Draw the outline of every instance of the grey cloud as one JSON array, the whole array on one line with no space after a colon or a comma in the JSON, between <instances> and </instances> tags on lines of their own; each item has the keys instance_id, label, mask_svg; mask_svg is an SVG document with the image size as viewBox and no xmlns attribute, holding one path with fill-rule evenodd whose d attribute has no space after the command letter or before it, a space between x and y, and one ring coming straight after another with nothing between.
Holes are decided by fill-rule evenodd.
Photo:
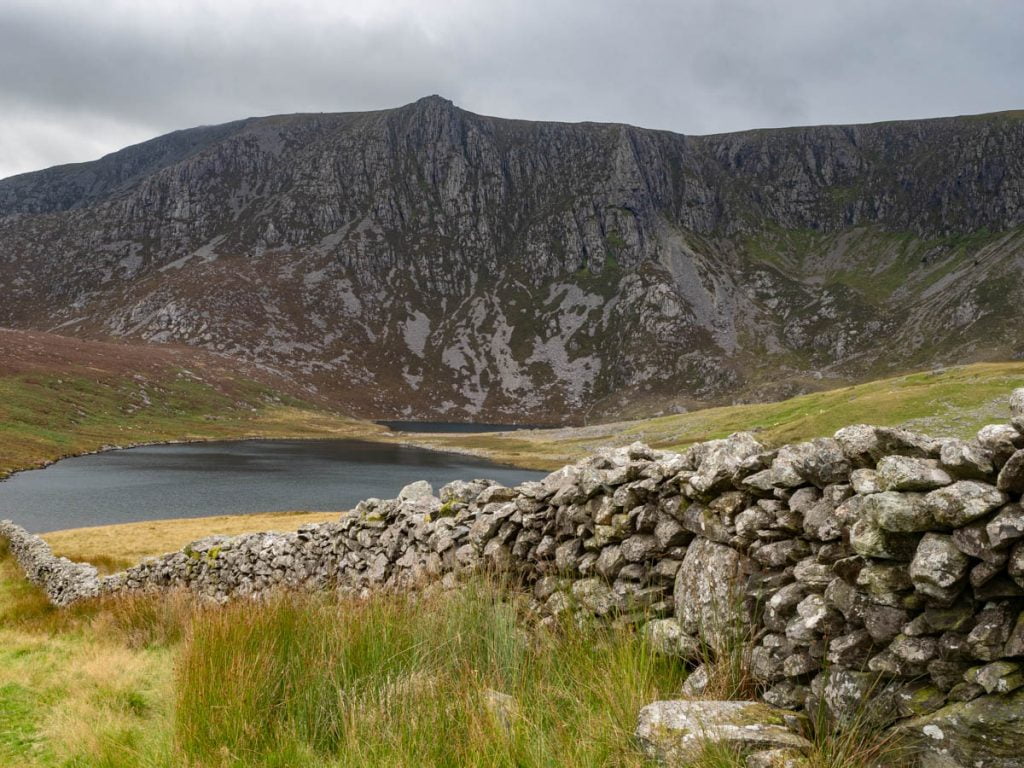
<instances>
[{"instance_id":1,"label":"grey cloud","mask_svg":"<svg viewBox=\"0 0 1024 768\"><path fill-rule=\"evenodd\" d=\"M68 2L8 0L0 12L0 177L60 162L83 160L169 130L260 114L300 111L343 111L392 107L437 92L468 109L513 118L627 122L689 134L806 123L854 122L957 114L1024 107L1024 5L1013 0L926 0L834 2L819 0L651 0L629 3L594 0L489 0L290 3L190 0Z\"/></svg>"}]
</instances>

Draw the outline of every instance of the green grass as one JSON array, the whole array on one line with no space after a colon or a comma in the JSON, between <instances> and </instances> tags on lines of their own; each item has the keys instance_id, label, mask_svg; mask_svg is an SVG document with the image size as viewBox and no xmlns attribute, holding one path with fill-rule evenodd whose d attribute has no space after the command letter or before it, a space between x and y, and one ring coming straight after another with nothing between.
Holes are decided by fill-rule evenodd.
<instances>
[{"instance_id":1,"label":"green grass","mask_svg":"<svg viewBox=\"0 0 1024 768\"><path fill-rule=\"evenodd\" d=\"M261 603L240 602L224 608L203 606L177 594L108 600L61 612L48 608L37 590L21 581L12 560L0 552L0 750L0 764L31 768L111 768L215 766L646 766L631 737L639 709L654 699L674 696L686 673L678 662L653 655L640 633L628 626L577 625L568 621L553 628L538 627L514 591L482 582L417 597L382 595L363 600L285 594ZM511 696L515 705L504 711L489 703L496 692Z\"/></svg>"},{"instance_id":2,"label":"green grass","mask_svg":"<svg viewBox=\"0 0 1024 768\"><path fill-rule=\"evenodd\" d=\"M375 426L334 414L321 407L282 394L258 382L237 378L228 382L199 380L181 370L168 370L158 379L139 382L132 377L41 374L0 376L0 476L69 455L93 451L107 445L187 439L208 439L259 436L324 436L373 434Z\"/></svg>"},{"instance_id":3,"label":"green grass","mask_svg":"<svg viewBox=\"0 0 1024 768\"><path fill-rule=\"evenodd\" d=\"M1001 363L981 363L901 376L799 396L779 402L716 407L675 415L578 428L469 435L430 435L429 443L438 447L469 448L500 461L553 469L609 445L623 445L639 440L660 448L682 450L694 442L722 437L736 431L753 430L761 441L772 446L833 434L837 429L856 422L887 426L905 426L938 436L971 437L983 424L1008 421L1008 396L1014 388L1024 387L1024 362Z\"/></svg>"},{"instance_id":4,"label":"green grass","mask_svg":"<svg viewBox=\"0 0 1024 768\"><path fill-rule=\"evenodd\" d=\"M549 766L644 765L631 737L638 710L654 699L673 695L685 675L681 665L653 655L638 633L627 627L579 627L568 623L552 631L534 626L505 590L479 584L417 600L384 596L363 601L284 597L259 606L236 606L206 617L195 625L180 664L176 728L183 756L200 765L249 766ZM487 703L493 691L510 697L514 704L503 714Z\"/></svg>"}]
</instances>

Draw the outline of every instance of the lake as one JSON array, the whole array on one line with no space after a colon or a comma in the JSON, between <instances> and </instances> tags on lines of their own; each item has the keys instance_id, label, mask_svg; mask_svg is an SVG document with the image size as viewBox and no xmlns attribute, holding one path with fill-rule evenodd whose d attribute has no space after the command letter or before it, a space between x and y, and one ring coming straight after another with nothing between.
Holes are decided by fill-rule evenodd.
<instances>
[{"instance_id":1,"label":"lake","mask_svg":"<svg viewBox=\"0 0 1024 768\"><path fill-rule=\"evenodd\" d=\"M65 459L43 469L21 472L0 483L0 519L8 518L34 532L157 519L294 510L329 511L349 509L367 497L393 498L404 485L424 478L436 488L455 479L489 478L510 486L546 474L505 466L474 457L403 446L354 440L252 440L145 446Z\"/></svg>"}]
</instances>

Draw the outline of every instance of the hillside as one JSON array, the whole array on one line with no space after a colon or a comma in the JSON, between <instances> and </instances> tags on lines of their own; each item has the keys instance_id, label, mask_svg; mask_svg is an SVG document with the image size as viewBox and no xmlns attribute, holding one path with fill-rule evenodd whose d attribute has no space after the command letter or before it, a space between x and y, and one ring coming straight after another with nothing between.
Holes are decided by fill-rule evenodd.
<instances>
[{"instance_id":1,"label":"hillside","mask_svg":"<svg viewBox=\"0 0 1024 768\"><path fill-rule=\"evenodd\" d=\"M374 417L577 423L621 415L779 397L941 364L1014 359L1024 354L1018 331L1024 284L1024 112L855 126L793 128L696 137L619 125L539 123L476 116L436 96L390 111L255 118L171 134L91 162L0 180L0 324L86 337L181 343L279 369L351 413Z\"/></svg>"},{"instance_id":2,"label":"hillside","mask_svg":"<svg viewBox=\"0 0 1024 768\"><path fill-rule=\"evenodd\" d=\"M231 438L257 436L340 437L381 431L373 425L336 414L317 399L282 377L216 354L179 346L95 342L41 333L0 329L0 478L14 470L32 467L66 456L98 450L105 446L170 440Z\"/></svg>"}]
</instances>

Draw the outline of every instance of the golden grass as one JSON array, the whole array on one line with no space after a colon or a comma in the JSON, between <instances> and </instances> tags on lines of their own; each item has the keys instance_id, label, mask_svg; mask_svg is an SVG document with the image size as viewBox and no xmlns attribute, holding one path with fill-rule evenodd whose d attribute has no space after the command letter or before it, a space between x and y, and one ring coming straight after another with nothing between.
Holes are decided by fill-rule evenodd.
<instances>
[{"instance_id":1,"label":"golden grass","mask_svg":"<svg viewBox=\"0 0 1024 768\"><path fill-rule=\"evenodd\" d=\"M87 561L108 572L119 570L139 562L142 558L179 550L192 541L211 535L235 535L244 533L268 531L293 531L306 524L338 520L339 512L315 512L293 511L239 515L232 515L149 521L114 525L69 529L42 534L56 555L79 561Z\"/></svg>"},{"instance_id":2,"label":"golden grass","mask_svg":"<svg viewBox=\"0 0 1024 768\"><path fill-rule=\"evenodd\" d=\"M127 642L130 623L107 606L92 604L65 611L51 608L40 591L25 582L13 559L0 552L0 765L22 768L47 768L59 766L170 766L171 708L173 697L173 675L172 650L165 644Z\"/></svg>"},{"instance_id":3,"label":"golden grass","mask_svg":"<svg viewBox=\"0 0 1024 768\"><path fill-rule=\"evenodd\" d=\"M682 449L694 442L721 437L740 430L755 430L762 441L772 446L831 434L841 427L855 422L887 426L903 425L940 436L969 436L986 423L1008 421L1007 399L1013 388L1024 387L1024 362L974 364L912 374L794 397L785 401L717 407L675 415L583 427L480 434L404 435L411 442L441 449L469 451L500 462L541 469L553 469L605 447L626 444L639 440L659 448Z\"/></svg>"}]
</instances>

